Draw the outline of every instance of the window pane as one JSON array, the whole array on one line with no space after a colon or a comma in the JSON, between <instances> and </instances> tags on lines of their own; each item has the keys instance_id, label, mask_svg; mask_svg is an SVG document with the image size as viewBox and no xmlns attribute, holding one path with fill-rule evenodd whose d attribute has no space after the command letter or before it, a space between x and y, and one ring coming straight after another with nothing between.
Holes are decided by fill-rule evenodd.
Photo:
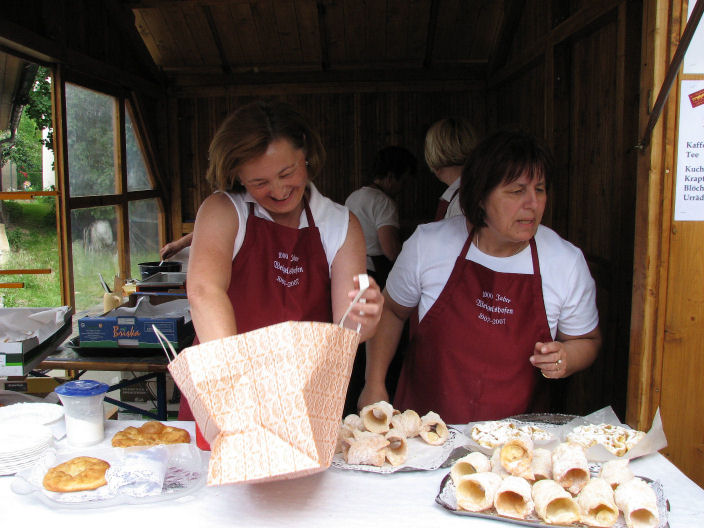
<instances>
[{"instance_id":1,"label":"window pane","mask_svg":"<svg viewBox=\"0 0 704 528\"><path fill-rule=\"evenodd\" d=\"M142 152L139 146L133 125L130 117L129 112L125 112L125 123L127 170L128 191L148 190L152 188L147 175L147 171Z\"/></svg>"},{"instance_id":2,"label":"window pane","mask_svg":"<svg viewBox=\"0 0 704 528\"><path fill-rule=\"evenodd\" d=\"M140 275L138 263L160 261L159 248L158 215L159 211L156 199L128 202L129 225L131 277L139 279Z\"/></svg>"},{"instance_id":3,"label":"window pane","mask_svg":"<svg viewBox=\"0 0 704 528\"><path fill-rule=\"evenodd\" d=\"M0 269L51 269L51 274L0 275L0 283L24 283L24 288L0 288L0 298L6 307L52 307L61 305L59 258L57 247L56 214L56 198L51 196L25 200L0 201L0 258Z\"/></svg>"},{"instance_id":4,"label":"window pane","mask_svg":"<svg viewBox=\"0 0 704 528\"><path fill-rule=\"evenodd\" d=\"M112 194L116 193L116 184L114 164L114 99L110 96L85 89L75 85L66 84L66 92L68 156L70 179L70 195L77 196Z\"/></svg>"},{"instance_id":5,"label":"window pane","mask_svg":"<svg viewBox=\"0 0 704 528\"><path fill-rule=\"evenodd\" d=\"M116 233L116 211L114 207L95 207L96 208L73 209L71 213L72 247L76 310L87 310L91 313L101 313L104 290L100 282L99 275L100 272L111 290L119 270L117 256Z\"/></svg>"}]
</instances>

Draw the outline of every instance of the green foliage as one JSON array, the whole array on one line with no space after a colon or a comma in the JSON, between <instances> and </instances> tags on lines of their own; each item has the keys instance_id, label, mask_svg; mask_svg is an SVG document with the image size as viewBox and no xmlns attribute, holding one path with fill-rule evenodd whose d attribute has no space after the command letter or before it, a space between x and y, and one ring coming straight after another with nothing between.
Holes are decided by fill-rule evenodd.
<instances>
[{"instance_id":1,"label":"green foliage","mask_svg":"<svg viewBox=\"0 0 704 528\"><path fill-rule=\"evenodd\" d=\"M77 196L112 194L115 190L113 111L113 98L73 85L67 85L66 94L68 155L70 178L70 190L72 195Z\"/></svg>"},{"instance_id":2,"label":"green foliage","mask_svg":"<svg viewBox=\"0 0 704 528\"><path fill-rule=\"evenodd\" d=\"M48 136L46 141L42 141L48 149L53 150L52 104L51 101L51 83L50 70L45 67L39 67L35 78L35 82L32 89L28 95L28 103L25 108L25 112L29 118L33 120L39 130L49 129Z\"/></svg>"}]
</instances>

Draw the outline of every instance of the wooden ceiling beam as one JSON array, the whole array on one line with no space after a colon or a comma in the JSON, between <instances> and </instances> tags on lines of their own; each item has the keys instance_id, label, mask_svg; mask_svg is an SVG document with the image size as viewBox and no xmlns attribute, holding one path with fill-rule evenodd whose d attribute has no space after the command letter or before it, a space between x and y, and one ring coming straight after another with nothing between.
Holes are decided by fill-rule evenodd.
<instances>
[{"instance_id":1,"label":"wooden ceiling beam","mask_svg":"<svg viewBox=\"0 0 704 528\"><path fill-rule=\"evenodd\" d=\"M505 65L512 46L516 30L521 19L525 5L525 0L506 0L504 4L504 15L496 45L492 54L489 58L488 74L491 75Z\"/></svg>"},{"instance_id":2,"label":"wooden ceiling beam","mask_svg":"<svg viewBox=\"0 0 704 528\"><path fill-rule=\"evenodd\" d=\"M228 61L221 38L219 33L211 10L209 6L203 4L202 9L203 13L211 32L211 34L219 55L223 74L228 75L232 73L232 69Z\"/></svg>"}]
</instances>

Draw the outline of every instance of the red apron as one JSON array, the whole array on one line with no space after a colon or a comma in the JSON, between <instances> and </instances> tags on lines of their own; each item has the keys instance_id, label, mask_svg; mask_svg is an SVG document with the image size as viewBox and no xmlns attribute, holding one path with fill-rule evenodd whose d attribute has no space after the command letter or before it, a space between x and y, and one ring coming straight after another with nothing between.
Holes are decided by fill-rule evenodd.
<instances>
[{"instance_id":1,"label":"red apron","mask_svg":"<svg viewBox=\"0 0 704 528\"><path fill-rule=\"evenodd\" d=\"M465 258L473 236L471 232L441 294L420 322L409 345L393 406L399 410L414 409L422 415L434 410L448 423L458 424L472 421L498 419L525 412L531 402L537 371L529 361L537 341L552 341L544 305L536 245L533 238L530 242L534 274L498 273Z\"/></svg>"},{"instance_id":2,"label":"red apron","mask_svg":"<svg viewBox=\"0 0 704 528\"><path fill-rule=\"evenodd\" d=\"M454 191L450 201L446 200L442 198L439 199L434 220L434 221L438 221L444 219L448 209L451 202L457 195L459 191L459 188Z\"/></svg>"},{"instance_id":3,"label":"red apron","mask_svg":"<svg viewBox=\"0 0 704 528\"><path fill-rule=\"evenodd\" d=\"M242 246L233 260L228 296L233 306L238 334L286 321L313 321L332 322L331 287L327 258L308 203L304 199L304 205L309 227L300 229L292 228L255 216L254 204L250 203L245 236ZM186 399L182 397L178 420L194 420ZM202 449L209 449L208 445L196 424L197 445ZM194 345L199 343L196 335Z\"/></svg>"}]
</instances>

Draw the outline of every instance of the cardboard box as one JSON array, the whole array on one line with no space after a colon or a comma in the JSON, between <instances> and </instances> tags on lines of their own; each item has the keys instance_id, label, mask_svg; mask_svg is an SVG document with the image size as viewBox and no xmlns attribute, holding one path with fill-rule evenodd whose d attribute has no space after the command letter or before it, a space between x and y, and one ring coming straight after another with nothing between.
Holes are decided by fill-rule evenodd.
<instances>
[{"instance_id":1,"label":"cardboard box","mask_svg":"<svg viewBox=\"0 0 704 528\"><path fill-rule=\"evenodd\" d=\"M162 348L151 325L156 326L173 346L179 348L180 344L187 341L192 337L194 332L190 314L174 317L142 317L113 315L109 312L98 317L88 316L78 320L80 347L101 348ZM141 294L130 295L128 302L119 307L135 307L139 298L146 297L152 306L164 305L171 302L184 303L183 299L165 295ZM170 308L161 306L166 310Z\"/></svg>"},{"instance_id":2,"label":"cardboard box","mask_svg":"<svg viewBox=\"0 0 704 528\"><path fill-rule=\"evenodd\" d=\"M67 309L63 316L63 323L54 327L52 323L48 328L44 327L39 330L39 335L22 341L8 342L0 342L0 376L25 376L32 369L43 360L47 353L55 350L57 346L71 334L72 309ZM1 308L0 317L16 318L25 319L31 314L48 310L48 308ZM15 319L19 324L23 324L19 319Z\"/></svg>"}]
</instances>

